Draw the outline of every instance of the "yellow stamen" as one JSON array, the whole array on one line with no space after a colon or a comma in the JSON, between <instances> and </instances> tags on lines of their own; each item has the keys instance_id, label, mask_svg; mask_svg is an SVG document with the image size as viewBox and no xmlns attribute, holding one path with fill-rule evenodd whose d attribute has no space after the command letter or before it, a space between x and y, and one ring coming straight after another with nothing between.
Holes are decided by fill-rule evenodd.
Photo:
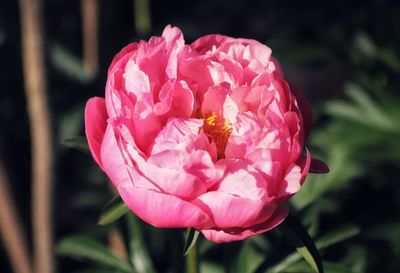
<instances>
[{"instance_id":1,"label":"yellow stamen","mask_svg":"<svg viewBox=\"0 0 400 273\"><path fill-rule=\"evenodd\" d=\"M214 111L206 119L205 117L205 122L203 128L205 133L209 138L209 139L215 143L217 148L218 158L223 158L228 139L232 132L232 128L228 121L220 118L218 116Z\"/></svg>"},{"instance_id":2,"label":"yellow stamen","mask_svg":"<svg viewBox=\"0 0 400 273\"><path fill-rule=\"evenodd\" d=\"M206 123L209 125L215 126L216 121L217 117L216 113L214 112L206 119Z\"/></svg>"}]
</instances>

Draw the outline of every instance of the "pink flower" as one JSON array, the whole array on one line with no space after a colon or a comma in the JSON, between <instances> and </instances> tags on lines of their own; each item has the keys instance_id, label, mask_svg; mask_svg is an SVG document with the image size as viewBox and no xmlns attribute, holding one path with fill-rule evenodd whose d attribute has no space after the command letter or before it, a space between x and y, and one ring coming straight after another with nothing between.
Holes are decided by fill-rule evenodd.
<instances>
[{"instance_id":1,"label":"pink flower","mask_svg":"<svg viewBox=\"0 0 400 273\"><path fill-rule=\"evenodd\" d=\"M94 159L108 176L128 207L143 220L156 227L192 227L202 232L207 239L217 242L225 242L243 239L269 230L280 224L288 214L281 205L300 189L310 168L311 159L308 150L303 157L305 141L311 126L311 113L303 96L288 85L284 78L278 62L271 55L271 49L255 40L233 38L220 35L210 35L202 37L190 45L185 44L180 29L167 25L161 37L153 37L147 42L131 43L116 55L108 71L105 99L94 97L87 102L85 113L86 135ZM327 167L319 161L315 161L321 172Z\"/></svg>"}]
</instances>

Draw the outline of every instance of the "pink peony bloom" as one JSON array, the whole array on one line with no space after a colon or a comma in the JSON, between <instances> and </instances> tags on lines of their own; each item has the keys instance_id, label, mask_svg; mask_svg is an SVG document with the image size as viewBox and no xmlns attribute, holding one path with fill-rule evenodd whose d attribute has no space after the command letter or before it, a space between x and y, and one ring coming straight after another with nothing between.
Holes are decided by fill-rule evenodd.
<instances>
[{"instance_id":1,"label":"pink peony bloom","mask_svg":"<svg viewBox=\"0 0 400 273\"><path fill-rule=\"evenodd\" d=\"M85 113L86 134L93 157L98 164L108 176L128 207L143 220L156 227L192 227L202 232L207 239L216 242L225 242L243 239L269 230L280 224L288 214L282 204L300 189L313 161L308 151L303 155L305 141L311 126L311 113L304 97L284 80L279 63L271 55L271 49L255 40L233 38L220 35L210 35L202 37L190 45L185 44L181 30L167 25L161 37L153 37L147 42L131 43L116 55L108 71L105 99L96 97L87 102ZM326 166L320 161L315 160L319 172L326 171Z\"/></svg>"}]
</instances>

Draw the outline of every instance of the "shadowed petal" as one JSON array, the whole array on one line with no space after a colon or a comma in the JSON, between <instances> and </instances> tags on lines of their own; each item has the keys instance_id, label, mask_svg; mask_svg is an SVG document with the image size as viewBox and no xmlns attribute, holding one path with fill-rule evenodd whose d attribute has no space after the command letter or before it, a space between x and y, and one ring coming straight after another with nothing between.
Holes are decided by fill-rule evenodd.
<instances>
[{"instance_id":1,"label":"shadowed petal","mask_svg":"<svg viewBox=\"0 0 400 273\"><path fill-rule=\"evenodd\" d=\"M95 160L99 166L103 168L101 159L100 154L100 149L106 129L107 125L107 113L105 104L105 100L102 98L95 97L88 100L85 109L85 131L89 147L92 154Z\"/></svg>"},{"instance_id":2,"label":"shadowed petal","mask_svg":"<svg viewBox=\"0 0 400 273\"><path fill-rule=\"evenodd\" d=\"M312 125L313 115L311 107L306 97L305 96L299 89L292 85L290 85L291 93L295 96L298 106L300 109L303 120L305 138L306 140L308 136L311 131Z\"/></svg>"},{"instance_id":3,"label":"shadowed petal","mask_svg":"<svg viewBox=\"0 0 400 273\"><path fill-rule=\"evenodd\" d=\"M311 158L311 160L309 172L312 173L327 173L329 172L329 168L326 163L321 160L320 160L316 158Z\"/></svg>"}]
</instances>

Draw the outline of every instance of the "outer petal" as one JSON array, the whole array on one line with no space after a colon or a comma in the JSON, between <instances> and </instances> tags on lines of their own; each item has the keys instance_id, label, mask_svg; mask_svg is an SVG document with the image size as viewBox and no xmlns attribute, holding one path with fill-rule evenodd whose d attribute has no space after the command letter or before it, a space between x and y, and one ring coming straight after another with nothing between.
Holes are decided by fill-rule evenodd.
<instances>
[{"instance_id":1,"label":"outer petal","mask_svg":"<svg viewBox=\"0 0 400 273\"><path fill-rule=\"evenodd\" d=\"M260 234L272 229L280 224L284 221L287 216L287 211L283 208L278 208L272 216L268 220L261 224L243 230L233 231L213 229L209 229L201 230L202 234L209 240L218 243L222 243L241 240L248 238L248 237Z\"/></svg>"},{"instance_id":2,"label":"outer petal","mask_svg":"<svg viewBox=\"0 0 400 273\"><path fill-rule=\"evenodd\" d=\"M201 196L193 202L209 214L218 228L224 229L229 228L248 227L264 221L270 217L275 209L275 205L271 204L266 204L261 201L255 201L247 198L239 197L228 193L213 191L209 191Z\"/></svg>"},{"instance_id":3,"label":"outer petal","mask_svg":"<svg viewBox=\"0 0 400 273\"><path fill-rule=\"evenodd\" d=\"M108 71L109 71L109 73L116 67L114 66L120 65L124 66L126 61L127 61L137 49L139 44L135 42L133 43L131 43L126 46L117 54L115 56L113 59ZM118 62L121 62L122 61L123 59L122 64Z\"/></svg>"},{"instance_id":4,"label":"outer petal","mask_svg":"<svg viewBox=\"0 0 400 273\"><path fill-rule=\"evenodd\" d=\"M303 156L299 158L296 164L299 165L302 171L301 172L301 184L303 184L308 173L310 168L311 162L311 156L309 151L306 147L306 156Z\"/></svg>"},{"instance_id":5,"label":"outer petal","mask_svg":"<svg viewBox=\"0 0 400 273\"><path fill-rule=\"evenodd\" d=\"M101 160L103 165L103 169L110 179L115 186L126 183L131 183L131 179L127 170L127 167L118 144L116 140L113 127L110 125L108 125L106 130L100 152L101 156Z\"/></svg>"},{"instance_id":6,"label":"outer petal","mask_svg":"<svg viewBox=\"0 0 400 273\"><path fill-rule=\"evenodd\" d=\"M303 142L301 134L302 130L299 118L295 112L286 112L284 115L284 122L289 132L292 141L291 149L291 153L290 157L289 162L293 162L297 161L297 160L301 154L301 153Z\"/></svg>"},{"instance_id":7,"label":"outer petal","mask_svg":"<svg viewBox=\"0 0 400 273\"><path fill-rule=\"evenodd\" d=\"M85 109L85 131L88 142L89 147L92 154L95 160L102 169L103 167L100 155L100 149L106 129L107 125L107 113L105 104L105 100L102 98L95 97L88 100Z\"/></svg>"},{"instance_id":8,"label":"outer petal","mask_svg":"<svg viewBox=\"0 0 400 273\"><path fill-rule=\"evenodd\" d=\"M150 190L137 188L130 184L125 184L118 187L118 191L124 201L132 211L136 213L141 219L154 226L159 227L194 227L197 229L202 229L212 226L213 224L208 215L198 207L177 197Z\"/></svg>"}]
</instances>

